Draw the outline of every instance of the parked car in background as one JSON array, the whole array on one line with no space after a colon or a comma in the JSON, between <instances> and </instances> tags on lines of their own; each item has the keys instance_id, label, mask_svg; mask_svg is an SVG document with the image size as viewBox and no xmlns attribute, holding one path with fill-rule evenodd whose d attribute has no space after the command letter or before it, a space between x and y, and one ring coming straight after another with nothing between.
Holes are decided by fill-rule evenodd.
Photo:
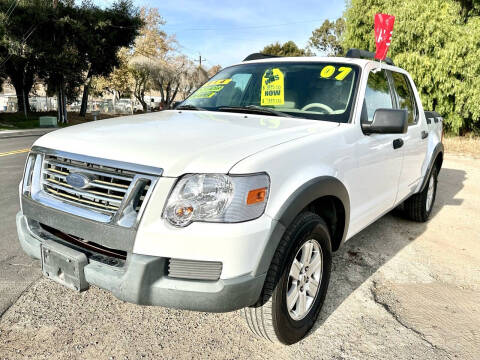
<instances>
[{"instance_id":1,"label":"parked car in background","mask_svg":"<svg viewBox=\"0 0 480 360\"><path fill-rule=\"evenodd\" d=\"M121 98L123 99L118 99L115 103L115 112L117 113L121 113L126 114L133 113L133 108L134 104L133 100L126 98Z\"/></svg>"},{"instance_id":2,"label":"parked car in background","mask_svg":"<svg viewBox=\"0 0 480 360\"><path fill-rule=\"evenodd\" d=\"M410 75L390 62L379 62L361 58L369 54L353 50L347 57L324 57L264 58L259 55L250 56L244 62L223 69L174 110L106 120L66 128L47 134L36 141L27 159L24 176L19 188L21 208L16 218L20 243L28 254L41 260L44 276L79 292L95 285L128 302L200 311L221 312L244 308L245 320L255 334L271 341L292 344L302 339L315 323L324 301L329 283L333 254L346 241L389 211L403 204L406 216L415 221L424 222L430 217L436 196L438 176L443 162L442 119L437 113L424 111L419 95Z\"/></svg>"}]
</instances>

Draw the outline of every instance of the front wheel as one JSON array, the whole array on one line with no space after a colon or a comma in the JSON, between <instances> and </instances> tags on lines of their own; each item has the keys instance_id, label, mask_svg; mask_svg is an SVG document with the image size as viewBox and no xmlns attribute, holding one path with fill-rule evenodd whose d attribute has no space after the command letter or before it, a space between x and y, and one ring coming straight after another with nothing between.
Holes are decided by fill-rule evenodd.
<instances>
[{"instance_id":1,"label":"front wheel","mask_svg":"<svg viewBox=\"0 0 480 360\"><path fill-rule=\"evenodd\" d=\"M324 220L314 213L304 212L297 217L287 230L281 241L272 261L260 299L257 304L244 310L247 322L252 332L271 341L292 344L302 339L315 323L324 301L328 286L331 269L332 254L329 230Z\"/></svg>"}]
</instances>

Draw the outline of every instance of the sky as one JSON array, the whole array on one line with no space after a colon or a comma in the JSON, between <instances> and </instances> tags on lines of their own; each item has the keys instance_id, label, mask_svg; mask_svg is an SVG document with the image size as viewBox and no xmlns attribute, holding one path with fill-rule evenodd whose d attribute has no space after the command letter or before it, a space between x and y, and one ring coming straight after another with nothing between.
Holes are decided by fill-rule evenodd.
<instances>
[{"instance_id":1,"label":"sky","mask_svg":"<svg viewBox=\"0 0 480 360\"><path fill-rule=\"evenodd\" d=\"M187 0L133 0L137 6L153 7L158 8L166 23L163 29L167 34L175 34L180 45L180 51L192 59L198 59L200 54L206 61L203 65L208 68L219 63L222 67L242 61L249 54L260 51L265 46L276 41L283 42L292 40L300 47L305 47L313 30L321 25L325 19L334 20L341 16L345 8L345 0L303 0L291 1L238 0L234 1L228 0L219 1L205 0L201 1ZM97 5L108 6L114 0L96 0Z\"/></svg>"}]
</instances>

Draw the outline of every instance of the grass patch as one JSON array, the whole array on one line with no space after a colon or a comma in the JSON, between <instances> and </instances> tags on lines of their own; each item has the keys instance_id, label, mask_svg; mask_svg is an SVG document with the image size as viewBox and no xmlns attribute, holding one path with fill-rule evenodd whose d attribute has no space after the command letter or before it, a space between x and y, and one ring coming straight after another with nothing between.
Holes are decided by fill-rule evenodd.
<instances>
[{"instance_id":1,"label":"grass patch","mask_svg":"<svg viewBox=\"0 0 480 360\"><path fill-rule=\"evenodd\" d=\"M37 113L33 113L29 114L26 120L24 113L0 113L0 129L6 130L7 129L11 130L18 129L24 129L35 128L39 127L39 123L38 118L40 116L47 116L51 113L43 113L40 115Z\"/></svg>"},{"instance_id":2,"label":"grass patch","mask_svg":"<svg viewBox=\"0 0 480 360\"><path fill-rule=\"evenodd\" d=\"M39 117L44 116L52 116L57 117L57 112L51 112L29 113L27 119L23 113L0 113L0 130L13 130L26 129L39 128ZM69 124L59 124L59 127L64 127L78 124L86 122L93 121L93 117L89 112L85 117L81 117L77 112L69 112L68 115ZM121 116L123 115L103 114L97 115L97 120L99 120Z\"/></svg>"}]
</instances>

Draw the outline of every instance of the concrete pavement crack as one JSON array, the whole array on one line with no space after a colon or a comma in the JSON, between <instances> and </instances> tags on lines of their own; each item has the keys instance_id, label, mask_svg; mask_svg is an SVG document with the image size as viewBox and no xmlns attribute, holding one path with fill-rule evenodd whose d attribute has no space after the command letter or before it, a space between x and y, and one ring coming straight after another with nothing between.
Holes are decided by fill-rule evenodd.
<instances>
[{"instance_id":1,"label":"concrete pavement crack","mask_svg":"<svg viewBox=\"0 0 480 360\"><path fill-rule=\"evenodd\" d=\"M381 301L378 297L376 291L377 286L377 282L373 280L373 284L370 289L374 302L385 309L398 323L408 330L411 331L421 338L421 339L437 351L444 353L450 360L453 357L446 350L436 345L427 339L423 333L414 328L409 326L400 319L397 314L393 311L389 305Z\"/></svg>"},{"instance_id":2,"label":"concrete pavement crack","mask_svg":"<svg viewBox=\"0 0 480 360\"><path fill-rule=\"evenodd\" d=\"M7 306L2 310L4 311L0 311L0 320L7 311L19 300L21 296L27 292L38 280L42 278L42 277L40 274L39 276L33 279L32 280L29 285L24 288L15 298L11 299L11 300Z\"/></svg>"}]
</instances>

